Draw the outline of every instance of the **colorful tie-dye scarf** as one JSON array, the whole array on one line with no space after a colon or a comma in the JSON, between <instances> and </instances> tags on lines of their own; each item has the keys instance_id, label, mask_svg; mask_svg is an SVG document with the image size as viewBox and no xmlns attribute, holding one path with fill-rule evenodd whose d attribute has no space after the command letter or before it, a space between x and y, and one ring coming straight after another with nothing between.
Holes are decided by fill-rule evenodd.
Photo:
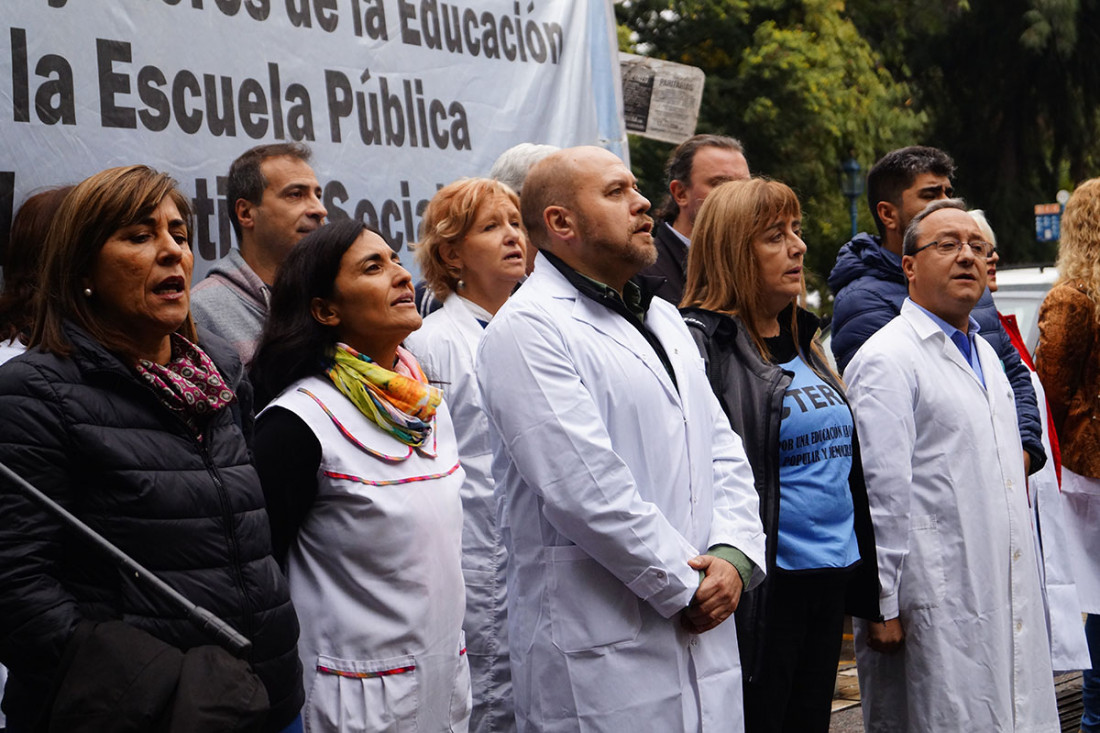
<instances>
[{"instance_id":1,"label":"colorful tie-dye scarf","mask_svg":"<svg viewBox=\"0 0 1100 733\"><path fill-rule=\"evenodd\" d=\"M340 392L349 398L365 417L401 442L414 448L424 446L431 434L433 417L443 395L439 389L431 387L415 359L404 349L398 347L395 371L385 369L346 344L338 343L333 354L333 364L326 373Z\"/></svg>"}]
</instances>

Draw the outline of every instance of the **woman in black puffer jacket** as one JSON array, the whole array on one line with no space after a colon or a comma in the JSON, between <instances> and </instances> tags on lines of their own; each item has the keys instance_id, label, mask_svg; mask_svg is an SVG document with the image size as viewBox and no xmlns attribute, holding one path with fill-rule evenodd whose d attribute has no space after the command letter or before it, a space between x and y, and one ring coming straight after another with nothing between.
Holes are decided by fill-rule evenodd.
<instances>
[{"instance_id":1,"label":"woman in black puffer jacket","mask_svg":"<svg viewBox=\"0 0 1100 733\"><path fill-rule=\"evenodd\" d=\"M189 203L169 178L141 165L107 170L80 183L63 202L45 243L42 284L28 351L0 368L0 460L197 604L222 617L253 643L246 667L218 649L196 663L190 653L213 642L208 635L0 479L0 661L11 669L4 700L9 731L33 730L47 724L70 730L69 719L98 730L121 729L120 717L131 712L141 720L134 730L158 730L171 717L208 721L191 707L198 695L189 684L206 685L214 707L239 708L257 730L280 731L294 720L304 700L296 646L298 625L285 582L273 558L263 497L244 437L250 427L251 391L234 351L214 336L197 336L189 314L191 268ZM135 642L158 660L178 660L179 679L151 677L151 668L131 669L143 657L130 646ZM84 673L80 655L96 648L95 674ZM236 687L251 667L263 685ZM98 727L88 721L96 714L104 718Z\"/></svg>"}]
</instances>

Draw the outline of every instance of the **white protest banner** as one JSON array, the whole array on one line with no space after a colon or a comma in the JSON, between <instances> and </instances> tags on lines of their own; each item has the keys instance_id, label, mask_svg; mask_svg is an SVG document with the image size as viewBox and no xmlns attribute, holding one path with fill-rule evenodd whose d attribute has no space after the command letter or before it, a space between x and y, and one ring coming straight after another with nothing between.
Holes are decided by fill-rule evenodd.
<instances>
[{"instance_id":1,"label":"white protest banner","mask_svg":"<svg viewBox=\"0 0 1100 733\"><path fill-rule=\"evenodd\" d=\"M516 143L599 144L623 154L624 140L613 12L605 0L5 0L0 25L0 208L0 246L5 246L12 212L28 195L43 187L75 182L105 167L141 162L172 174L194 200L196 279L234 245L223 188L230 161L254 145L293 140L309 143L330 219L354 216L378 226L396 249L403 252L416 238L421 213L437 188L463 176L486 175L497 155Z\"/></svg>"}]
</instances>

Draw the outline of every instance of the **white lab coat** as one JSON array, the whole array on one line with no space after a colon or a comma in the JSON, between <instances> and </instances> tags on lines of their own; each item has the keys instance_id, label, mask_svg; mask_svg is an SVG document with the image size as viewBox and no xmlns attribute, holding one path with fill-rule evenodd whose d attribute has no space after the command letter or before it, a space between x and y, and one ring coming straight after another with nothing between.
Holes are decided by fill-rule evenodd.
<instances>
[{"instance_id":1,"label":"white lab coat","mask_svg":"<svg viewBox=\"0 0 1100 733\"><path fill-rule=\"evenodd\" d=\"M1100 479L1079 475L1062 466L1062 484L1069 554L1074 564L1074 573L1082 612L1100 615L1100 533L1097 529L1097 518L1100 514Z\"/></svg>"},{"instance_id":2,"label":"white lab coat","mask_svg":"<svg viewBox=\"0 0 1100 733\"><path fill-rule=\"evenodd\" d=\"M1066 497L1060 492L1054 461L1050 458L1041 469L1029 477L1028 482L1031 505L1036 516L1037 540L1040 544L1042 561L1040 565L1051 650L1053 668L1057 671L1091 669L1091 664L1081 615L1082 607L1074 576L1071 538L1066 529ZM1044 389L1036 373L1032 370L1031 378L1035 391L1040 413L1043 446L1049 458L1051 454L1048 432L1047 405Z\"/></svg>"},{"instance_id":3,"label":"white lab coat","mask_svg":"<svg viewBox=\"0 0 1100 733\"><path fill-rule=\"evenodd\" d=\"M701 636L684 632L679 617L697 590L700 575L687 562L714 544L729 544L743 551L757 566L749 586L763 579L764 539L751 472L740 439L733 433L709 386L701 358L675 307L654 298L646 323L666 349L679 385L674 386L655 351L625 318L584 296L540 253L534 273L488 325L478 353L478 377L492 430L500 525L508 550L509 637L517 722L520 732L742 731L741 676L733 617Z\"/></svg>"},{"instance_id":4,"label":"white lab coat","mask_svg":"<svg viewBox=\"0 0 1100 733\"><path fill-rule=\"evenodd\" d=\"M869 731L1003 731L1056 733L1060 730L1024 470L1012 390L993 349L980 337L976 342L986 388L937 324L907 299L900 314L865 343L844 372L860 436L863 463L878 551L882 611L886 619L900 617L906 635L903 650L889 656L866 647L866 621L856 623L856 648L865 723Z\"/></svg>"},{"instance_id":5,"label":"white lab coat","mask_svg":"<svg viewBox=\"0 0 1100 733\"><path fill-rule=\"evenodd\" d=\"M491 471L492 457L488 420L482 408L474 361L476 350L484 329L460 297L452 293L444 300L442 308L427 317L421 328L406 339L405 345L416 356L429 380L442 389L453 418L460 457L466 476L461 491L463 511L462 568L466 586L465 628L474 705L470 725L471 733L505 733L516 730L507 639L506 577L507 555L496 522L496 505Z\"/></svg>"},{"instance_id":6,"label":"white lab coat","mask_svg":"<svg viewBox=\"0 0 1100 733\"><path fill-rule=\"evenodd\" d=\"M433 437L425 451L414 451L367 420L328 380L313 376L292 385L270 404L290 410L308 425L323 446L317 496L288 553L287 568L291 596L302 626L297 648L303 663L306 703L302 714L307 732L369 733L387 731L467 731L470 708L470 680L461 625L465 603L460 561L462 516L459 489L463 479L452 425L445 403L437 408ZM353 440L392 459L382 460L362 450Z\"/></svg>"}]
</instances>

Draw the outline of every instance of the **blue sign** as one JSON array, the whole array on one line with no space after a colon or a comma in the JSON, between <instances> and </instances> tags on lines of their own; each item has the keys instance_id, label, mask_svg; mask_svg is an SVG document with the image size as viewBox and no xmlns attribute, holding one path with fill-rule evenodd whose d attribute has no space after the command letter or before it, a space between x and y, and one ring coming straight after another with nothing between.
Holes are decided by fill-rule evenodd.
<instances>
[{"instance_id":1,"label":"blue sign","mask_svg":"<svg viewBox=\"0 0 1100 733\"><path fill-rule=\"evenodd\" d=\"M1043 204L1034 206L1036 227L1036 239L1040 242L1051 242L1060 240L1060 223L1062 208L1059 203Z\"/></svg>"}]
</instances>

